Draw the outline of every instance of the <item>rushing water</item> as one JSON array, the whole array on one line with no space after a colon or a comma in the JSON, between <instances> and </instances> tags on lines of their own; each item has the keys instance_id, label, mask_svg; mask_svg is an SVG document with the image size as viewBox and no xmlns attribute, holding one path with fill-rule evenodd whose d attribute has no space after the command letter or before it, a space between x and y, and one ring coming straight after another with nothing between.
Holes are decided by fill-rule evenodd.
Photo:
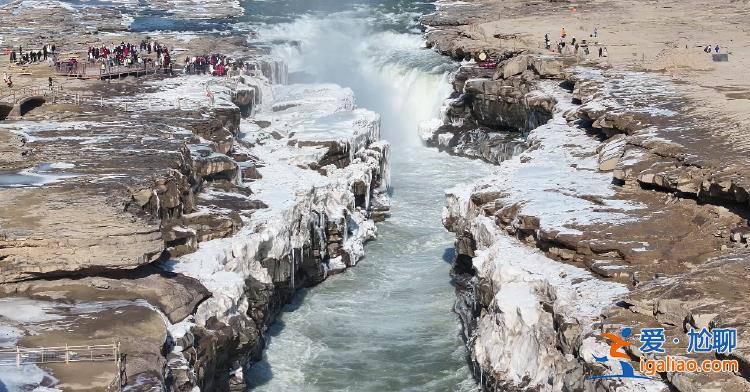
<instances>
[{"instance_id":1,"label":"rushing water","mask_svg":"<svg viewBox=\"0 0 750 392\"><path fill-rule=\"evenodd\" d=\"M376 111L382 115L382 136L392 142L392 217L379 226L379 240L367 245L365 259L344 274L333 277L316 287L302 291L272 327L270 341L262 361L244 372L249 384L260 391L444 391L477 389L467 367L457 319L452 312L454 295L449 276L452 237L440 224L444 189L480 176L489 169L482 163L449 156L424 147L418 139L417 127L420 122L437 116L440 103L451 91L446 77L453 65L432 51L423 49L420 35L413 30L414 17L426 8L423 4L395 2L370 6L330 0L314 2L318 8L295 1L248 3L248 18L265 21L258 32L258 40L272 44L273 52L289 62L292 82L333 82L353 89L359 106Z\"/></svg>"}]
</instances>

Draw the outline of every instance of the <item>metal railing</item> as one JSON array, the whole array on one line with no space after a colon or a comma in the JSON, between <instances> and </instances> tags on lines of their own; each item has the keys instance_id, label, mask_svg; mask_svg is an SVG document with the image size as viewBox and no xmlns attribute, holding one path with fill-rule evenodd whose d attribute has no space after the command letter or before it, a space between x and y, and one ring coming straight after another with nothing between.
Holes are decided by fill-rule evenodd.
<instances>
[{"instance_id":1,"label":"metal railing","mask_svg":"<svg viewBox=\"0 0 750 392\"><path fill-rule=\"evenodd\" d=\"M55 69L57 74L61 76L66 76L84 78L109 78L135 74L136 76L152 74L155 74L161 70L163 71L168 70L158 66L153 62L145 62L141 64L127 65L118 65L112 66L106 65L102 68L100 63L91 63L87 61L72 63L63 61L55 64Z\"/></svg>"},{"instance_id":2,"label":"metal railing","mask_svg":"<svg viewBox=\"0 0 750 392\"><path fill-rule=\"evenodd\" d=\"M117 99L113 100L103 95L96 95L63 91L62 86L56 85L51 88L47 87L20 87L4 93L0 95L0 102L15 104L26 98L33 97L44 97L48 102L55 103L66 103L79 106L88 105L102 107L110 107L126 111L143 110L193 110L201 108L213 106L208 98L204 101L187 98L178 98L172 101L131 100Z\"/></svg>"},{"instance_id":3,"label":"metal railing","mask_svg":"<svg viewBox=\"0 0 750 392\"><path fill-rule=\"evenodd\" d=\"M61 363L80 362L113 361L117 361L120 349L118 343L102 345L72 346L25 348L18 346L14 349L4 349L0 350L0 366L14 366L18 367L28 364Z\"/></svg>"},{"instance_id":4,"label":"metal railing","mask_svg":"<svg viewBox=\"0 0 750 392\"><path fill-rule=\"evenodd\" d=\"M115 369L115 376L106 389L107 392L119 392L127 382L125 355L120 352L120 343L111 343L113 344L80 346L72 346L25 348L18 346L14 349L0 349L0 366L13 366L20 367L26 365L35 365L55 363L102 362L113 361Z\"/></svg>"},{"instance_id":5,"label":"metal railing","mask_svg":"<svg viewBox=\"0 0 750 392\"><path fill-rule=\"evenodd\" d=\"M61 85L57 84L53 84L53 86L26 86L14 88L9 91L0 93L0 102L10 103L14 104L26 98L34 96L39 96L48 97L55 94L61 94L63 89Z\"/></svg>"}]
</instances>

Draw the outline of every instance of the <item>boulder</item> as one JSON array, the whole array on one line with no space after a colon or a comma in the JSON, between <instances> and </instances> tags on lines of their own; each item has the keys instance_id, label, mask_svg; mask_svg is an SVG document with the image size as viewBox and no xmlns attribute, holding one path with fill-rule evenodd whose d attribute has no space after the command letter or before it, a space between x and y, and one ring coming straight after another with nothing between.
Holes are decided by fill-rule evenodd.
<instances>
[{"instance_id":1,"label":"boulder","mask_svg":"<svg viewBox=\"0 0 750 392\"><path fill-rule=\"evenodd\" d=\"M537 75L543 78L548 78L557 79L562 78L564 65L562 60L560 58L549 56L533 56L530 62L531 67Z\"/></svg>"},{"instance_id":2,"label":"boulder","mask_svg":"<svg viewBox=\"0 0 750 392\"><path fill-rule=\"evenodd\" d=\"M5 220L0 230L0 283L4 283L48 276L76 275L93 271L130 270L157 260L164 249L161 232L157 224L146 217L136 217L124 211L122 205L112 205L106 196L89 194L84 191L65 191L37 193L33 188L0 190L0 214Z\"/></svg>"},{"instance_id":3,"label":"boulder","mask_svg":"<svg viewBox=\"0 0 750 392\"><path fill-rule=\"evenodd\" d=\"M607 140L600 148L598 154L599 170L604 172L609 171L613 171L617 165L625 150L626 142L625 136L620 134L621 135L616 135Z\"/></svg>"},{"instance_id":4,"label":"boulder","mask_svg":"<svg viewBox=\"0 0 750 392\"><path fill-rule=\"evenodd\" d=\"M525 55L520 55L510 59L505 62L495 75L496 75L495 79L498 79L501 74L503 79L507 79L512 76L520 74L528 69L529 65L529 56ZM503 72L500 74L501 70Z\"/></svg>"},{"instance_id":5,"label":"boulder","mask_svg":"<svg viewBox=\"0 0 750 392\"><path fill-rule=\"evenodd\" d=\"M199 144L195 145L189 145L191 159L194 171L201 177L205 179L221 179L232 180L236 178L239 170L238 164L232 159L226 155L215 152L208 146L204 144Z\"/></svg>"}]
</instances>

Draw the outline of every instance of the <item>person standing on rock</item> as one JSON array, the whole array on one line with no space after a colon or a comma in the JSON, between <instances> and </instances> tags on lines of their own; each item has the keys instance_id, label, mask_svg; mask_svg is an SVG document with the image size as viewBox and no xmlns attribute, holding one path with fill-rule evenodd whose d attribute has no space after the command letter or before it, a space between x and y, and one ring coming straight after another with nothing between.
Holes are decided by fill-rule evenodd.
<instances>
[{"instance_id":1,"label":"person standing on rock","mask_svg":"<svg viewBox=\"0 0 750 392\"><path fill-rule=\"evenodd\" d=\"M209 101L210 107L213 107L214 105L214 95L211 90L207 87L206 90L206 95Z\"/></svg>"},{"instance_id":2,"label":"person standing on rock","mask_svg":"<svg viewBox=\"0 0 750 392\"><path fill-rule=\"evenodd\" d=\"M53 89L53 80L51 76L49 77L48 78L48 82L50 91L54 90Z\"/></svg>"},{"instance_id":3,"label":"person standing on rock","mask_svg":"<svg viewBox=\"0 0 750 392\"><path fill-rule=\"evenodd\" d=\"M567 35L567 34L564 27L561 27L560 35L562 39L565 39Z\"/></svg>"},{"instance_id":4,"label":"person standing on rock","mask_svg":"<svg viewBox=\"0 0 750 392\"><path fill-rule=\"evenodd\" d=\"M599 50L598 53L600 59L603 55L603 48L601 47L599 47Z\"/></svg>"},{"instance_id":5,"label":"person standing on rock","mask_svg":"<svg viewBox=\"0 0 750 392\"><path fill-rule=\"evenodd\" d=\"M603 57L608 57L608 52L606 47L604 47L603 52Z\"/></svg>"}]
</instances>

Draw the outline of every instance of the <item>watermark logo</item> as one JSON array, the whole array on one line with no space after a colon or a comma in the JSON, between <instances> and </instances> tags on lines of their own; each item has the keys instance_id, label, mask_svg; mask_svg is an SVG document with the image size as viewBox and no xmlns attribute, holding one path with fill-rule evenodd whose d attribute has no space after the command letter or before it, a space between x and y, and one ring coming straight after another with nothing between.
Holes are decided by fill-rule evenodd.
<instances>
[{"instance_id":1,"label":"watermark logo","mask_svg":"<svg viewBox=\"0 0 750 392\"><path fill-rule=\"evenodd\" d=\"M600 357L594 356L595 361L601 363L606 363L610 361L610 357L614 360L618 360L621 370L621 374L616 374L592 376L587 377L588 380L595 379L631 378L642 379L649 379L649 377L640 375L636 375L633 366L629 363L630 358L625 351L621 351L619 350L632 344L626 340L632 335L632 329L628 327L622 329L619 336L611 333L602 333L601 336L609 340L610 342L609 356L604 356Z\"/></svg>"},{"instance_id":2,"label":"watermark logo","mask_svg":"<svg viewBox=\"0 0 750 392\"><path fill-rule=\"evenodd\" d=\"M737 360L719 359L713 359L699 360L682 356L668 355L664 346L667 341L667 337L664 328L643 328L637 336L640 344L639 349L641 354L638 373L631 364L631 358L623 349L633 344L628 340L633 334L632 328L626 327L621 330L619 335L607 332L599 335L609 341L609 354L601 357L594 356L595 361L599 363L618 362L620 373L590 376L585 380L608 379L652 379L657 373L700 372L708 373L729 372L736 372L740 369ZM689 353L713 353L717 355L728 355L737 347L737 333L735 328L702 328L698 330L692 328L687 333L688 346L684 352ZM677 345L681 342L679 337L674 337L671 342ZM613 371L618 367L612 366Z\"/></svg>"}]
</instances>

